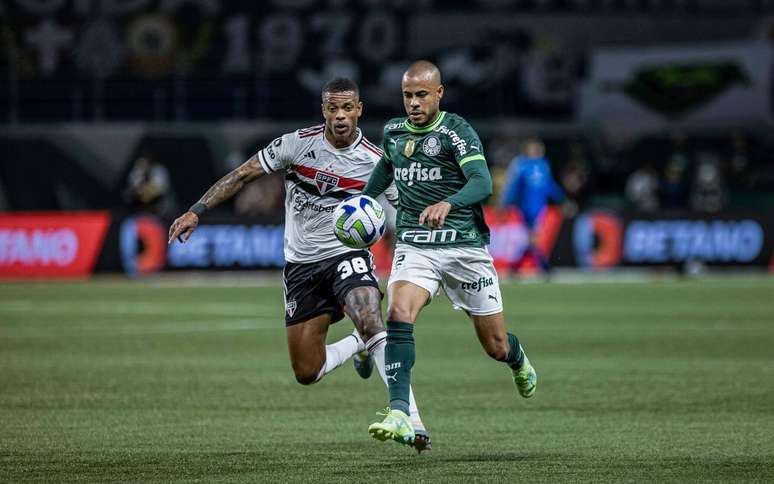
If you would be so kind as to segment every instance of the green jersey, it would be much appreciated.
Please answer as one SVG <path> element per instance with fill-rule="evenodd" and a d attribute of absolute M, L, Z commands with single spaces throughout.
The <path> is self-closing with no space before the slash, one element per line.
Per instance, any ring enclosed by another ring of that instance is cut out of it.
<path fill-rule="evenodd" d="M 466 164 L 483 171 L 491 189 L 491 182 L 486 165 L 481 142 L 475 130 L 461 117 L 455 114 L 441 111 L 433 122 L 423 127 L 414 127 L 406 117 L 391 119 L 385 127 L 383 145 L 384 154 L 382 161 L 390 171 L 399 194 L 399 204 L 396 222 L 398 242 L 421 247 L 483 246 L 489 243 L 489 230 L 485 222 L 481 201 L 489 192 L 485 193 L 472 204 L 463 205 L 453 198 L 468 182 L 468 170 L 462 171 Z M 419 224 L 419 217 L 424 208 L 445 200 L 452 202 L 452 207 L 441 229 L 433 230 Z"/>

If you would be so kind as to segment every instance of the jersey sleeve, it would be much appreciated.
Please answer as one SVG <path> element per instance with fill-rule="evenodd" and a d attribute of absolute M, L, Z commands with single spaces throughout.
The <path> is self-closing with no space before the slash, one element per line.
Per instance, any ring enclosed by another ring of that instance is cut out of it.
<path fill-rule="evenodd" d="M 386 129 L 385 131 L 382 143 L 382 156 L 375 166 L 366 186 L 363 191 L 364 195 L 375 197 L 384 193 L 391 204 L 395 207 L 398 197 L 398 193 L 394 183 L 392 164 L 389 152 L 389 135 Z"/>
<path fill-rule="evenodd" d="M 257 153 L 258 160 L 264 170 L 268 174 L 285 169 L 292 164 L 296 157 L 296 153 L 299 143 L 297 132 L 285 134 L 275 139 Z"/>
<path fill-rule="evenodd" d="M 453 134 L 450 138 L 451 147 L 455 159 L 460 167 L 463 167 L 466 163 L 477 160 L 485 160 L 482 143 L 476 131 L 464 120 L 460 120 L 453 132 L 460 138 L 455 140 Z"/>
<path fill-rule="evenodd" d="M 386 188 L 384 195 L 387 200 L 393 207 L 397 207 L 399 197 L 397 188 L 394 181 Z"/>

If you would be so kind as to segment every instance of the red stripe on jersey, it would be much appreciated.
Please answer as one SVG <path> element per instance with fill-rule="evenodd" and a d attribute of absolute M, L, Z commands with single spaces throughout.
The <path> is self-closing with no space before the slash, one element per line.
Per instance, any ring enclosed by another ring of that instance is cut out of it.
<path fill-rule="evenodd" d="M 302 139 L 316 136 L 321 134 L 325 130 L 319 130 L 321 131 L 306 133 L 308 134 L 299 135 L 299 139 Z"/>
<path fill-rule="evenodd" d="M 318 135 L 324 131 L 324 125 L 308 128 L 299 131 L 299 138 L 301 139 Z"/>
<path fill-rule="evenodd" d="M 366 183 L 365 181 L 343 177 L 339 175 L 327 172 L 303 165 L 294 165 L 294 171 L 315 182 L 317 174 L 321 173 L 329 176 L 338 178 L 338 182 L 337 187 L 341 189 L 350 189 L 361 190 L 365 187 Z"/>
<path fill-rule="evenodd" d="M 301 134 L 302 133 L 310 131 L 315 131 L 325 127 L 324 123 L 323 124 L 317 125 L 305 128 L 302 128 L 298 130 Z"/>
<path fill-rule="evenodd" d="M 363 139 L 361 145 L 378 156 L 380 157 L 383 156 L 383 152 L 378 148 L 369 142 L 364 138 Z"/>

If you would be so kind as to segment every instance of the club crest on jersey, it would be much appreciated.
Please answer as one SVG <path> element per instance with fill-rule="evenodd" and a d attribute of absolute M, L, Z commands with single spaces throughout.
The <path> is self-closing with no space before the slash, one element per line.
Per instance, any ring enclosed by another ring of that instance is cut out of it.
<path fill-rule="evenodd" d="M 315 176 L 315 182 L 318 189 L 321 195 L 323 195 L 338 186 L 339 181 L 339 177 L 322 172 L 317 172 Z"/>
<path fill-rule="evenodd" d="M 409 139 L 406 143 L 404 147 L 404 156 L 408 158 L 412 155 L 415 149 L 416 141 L 413 139 Z"/>
<path fill-rule="evenodd" d="M 422 147 L 423 152 L 428 156 L 432 157 L 438 155 L 441 150 L 441 143 L 439 139 L 435 136 L 432 135 L 425 138 Z"/>

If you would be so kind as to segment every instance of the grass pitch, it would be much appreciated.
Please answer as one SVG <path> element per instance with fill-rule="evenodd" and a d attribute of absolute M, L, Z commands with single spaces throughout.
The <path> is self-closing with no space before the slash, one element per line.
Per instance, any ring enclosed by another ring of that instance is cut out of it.
<path fill-rule="evenodd" d="M 0 480 L 8 482 L 255 482 L 260 481 L 359 482 L 517 482 L 627 481 L 631 482 L 774 481 L 774 278 L 612 284 L 512 284 L 503 287 L 509 329 L 519 336 L 539 374 L 538 394 L 529 401 L 517 397 L 507 369 L 484 355 L 466 318 L 440 296 L 421 316 L 416 329 L 417 359 L 413 378 L 423 417 L 433 437 L 434 451 L 417 457 L 411 449 L 370 439 L 366 430 L 386 401 L 386 390 L 376 374 L 367 382 L 358 378 L 349 363 L 310 388 L 295 384 L 286 351 L 281 287 L 186 286 L 148 282 L 100 282 L 49 284 L 7 284 L 0 285 Z M 348 320 L 333 326 L 329 340 L 343 335 L 353 327 Z"/>

